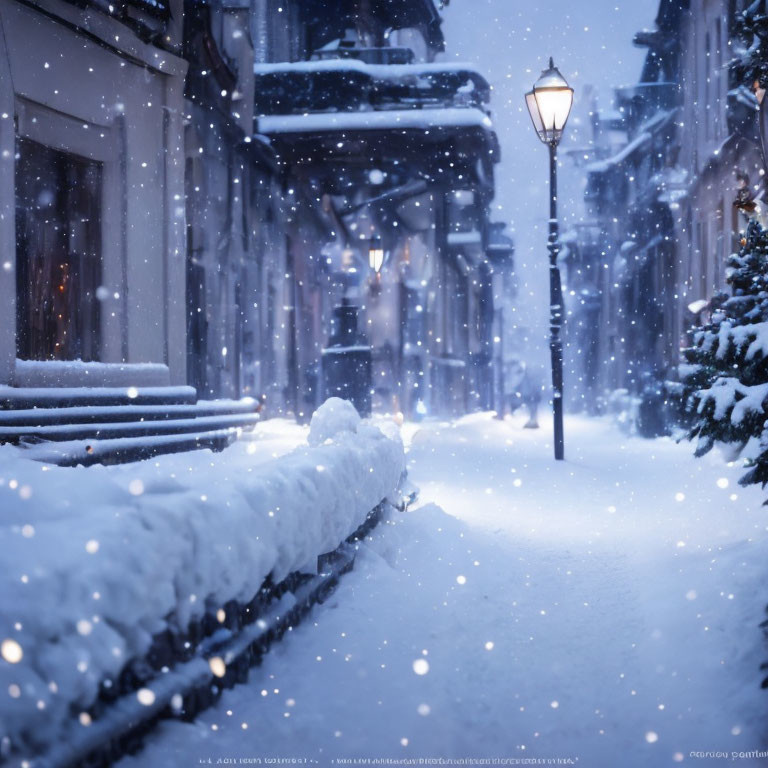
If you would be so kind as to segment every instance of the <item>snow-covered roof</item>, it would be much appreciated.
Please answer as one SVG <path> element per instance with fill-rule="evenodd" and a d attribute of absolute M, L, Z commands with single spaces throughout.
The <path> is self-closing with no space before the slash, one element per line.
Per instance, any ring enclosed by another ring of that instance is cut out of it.
<path fill-rule="evenodd" d="M 687 188 L 679 188 L 677 189 L 668 189 L 659 194 L 658 201 L 669 205 L 676 206 L 689 195 Z"/>
<path fill-rule="evenodd" d="M 407 129 L 427 130 L 444 128 L 467 127 L 476 127 L 488 130 L 492 129 L 492 121 L 483 111 L 473 108 L 439 108 L 437 109 L 414 109 L 350 112 L 310 113 L 299 115 L 277 115 L 258 117 L 257 131 L 266 135 L 323 132 Z"/>
<path fill-rule="evenodd" d="M 665 110 L 657 113 L 642 126 L 642 131 L 631 141 L 612 157 L 601 161 L 597 161 L 586 166 L 587 172 L 604 172 L 619 165 L 629 157 L 636 151 L 644 146 L 652 137 L 655 131 L 667 123 L 674 113 L 674 110 Z"/>
<path fill-rule="evenodd" d="M 650 141 L 652 135 L 648 132 L 642 132 L 616 154 L 612 157 L 605 160 L 592 163 L 586 167 L 588 172 L 604 172 L 619 165 L 636 151 Z"/>
<path fill-rule="evenodd" d="M 631 240 L 627 240 L 622 243 L 620 247 L 620 251 L 622 254 L 626 254 L 635 249 L 638 245 L 636 241 Z"/>

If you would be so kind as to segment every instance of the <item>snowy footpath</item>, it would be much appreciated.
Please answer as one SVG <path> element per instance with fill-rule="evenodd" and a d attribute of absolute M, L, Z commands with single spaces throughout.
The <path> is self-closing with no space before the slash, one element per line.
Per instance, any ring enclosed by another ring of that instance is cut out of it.
<path fill-rule="evenodd" d="M 406 428 L 410 477 L 422 488 L 418 505 L 377 530 L 332 598 L 270 653 L 248 683 L 224 693 L 218 705 L 191 724 L 168 722 L 153 735 L 141 755 L 121 761 L 120 768 L 274 764 L 295 760 L 315 765 L 412 764 L 536 764 L 592 767 L 736 764 L 740 766 L 768 766 L 768 759 L 748 754 L 766 750 L 768 691 L 760 691 L 760 665 L 768 655 L 759 627 L 768 597 L 768 512 L 761 489 L 737 486 L 740 470 L 714 455 L 694 460 L 691 445 L 624 437 L 607 422 L 567 419 L 566 463 L 552 461 L 550 430 L 524 431 L 520 420 L 500 422 L 483 413 L 452 423 Z"/>

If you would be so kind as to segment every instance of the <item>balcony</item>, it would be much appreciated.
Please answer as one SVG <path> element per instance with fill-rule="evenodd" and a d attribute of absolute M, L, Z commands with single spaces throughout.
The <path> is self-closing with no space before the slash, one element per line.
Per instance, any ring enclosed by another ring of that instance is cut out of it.
<path fill-rule="evenodd" d="M 137 21 L 134 17 L 137 12 L 166 22 L 170 17 L 170 0 L 123 0 L 119 2 L 109 3 L 105 0 L 66 0 L 71 4 L 80 7 L 88 6 L 94 8 L 126 22 Z"/>
<path fill-rule="evenodd" d="M 460 180 L 467 189 L 492 186 L 493 164 L 499 161 L 499 148 L 487 107 L 491 89 L 483 76 L 471 65 L 447 63 L 412 63 L 412 52 L 403 48 L 356 48 L 339 47 L 311 61 L 259 64 L 254 67 L 256 132 L 269 137 L 281 160 L 312 166 L 319 173 L 331 172 L 333 163 L 348 169 L 362 165 L 379 168 L 402 184 L 414 177 L 449 183 Z"/>
<path fill-rule="evenodd" d="M 255 111 L 258 116 L 277 114 L 287 115 L 334 111 L 354 111 L 396 109 L 422 109 L 440 107 L 472 107 L 481 109 L 490 99 L 490 88 L 485 78 L 468 64 L 414 64 L 409 61 L 410 50 L 399 48 L 341 49 L 333 50 L 333 57 L 324 54 L 320 59 L 304 62 L 255 65 L 256 84 Z"/>
<path fill-rule="evenodd" d="M 403 65 L 412 64 L 415 58 L 412 49 L 401 47 L 377 47 L 359 48 L 347 41 L 341 41 L 337 48 L 319 50 L 314 55 L 318 60 L 341 59 L 352 59 L 361 61 L 367 64 L 390 65 Z"/>

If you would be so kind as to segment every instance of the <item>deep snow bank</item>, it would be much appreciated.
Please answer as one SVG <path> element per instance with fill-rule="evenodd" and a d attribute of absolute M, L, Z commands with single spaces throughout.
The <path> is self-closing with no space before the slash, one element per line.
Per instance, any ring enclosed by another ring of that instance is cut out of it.
<path fill-rule="evenodd" d="M 335 609 L 321 611 L 286 637 L 279 653 L 270 654 L 248 684 L 225 691 L 219 703 L 192 722 L 167 721 L 151 736 L 143 753 L 120 761 L 119 768 L 190 767 L 205 759 L 235 762 L 255 756 L 306 760 L 319 768 L 367 758 L 389 759 L 401 766 L 476 759 L 547 764 L 570 758 L 577 768 L 701 768 L 767 768 L 765 759 L 731 759 L 731 755 L 764 749 L 767 706 L 758 668 L 766 656 L 758 623 L 763 615 L 768 539 L 764 493 L 757 487 L 739 488 L 740 465 L 728 466 L 715 451 L 700 459 L 670 439 L 646 440 L 623 435 L 606 419 L 566 417 L 567 461 L 553 461 L 551 415 L 542 411 L 542 430 L 525 430 L 523 413 L 499 422 L 490 414 L 475 414 L 450 423 L 431 421 L 404 425 L 410 477 L 421 486 L 422 505 L 396 515 L 362 547 L 354 569 L 335 592 Z M 728 754 L 728 760 L 698 760 L 689 755 L 710 751 Z"/>
<path fill-rule="evenodd" d="M 206 451 L 168 456 L 133 465 L 71 469 L 45 466 L 23 458 L 23 452 L 10 446 L 0 446 L 0 738 L 5 749 L 33 730 L 36 740 L 50 738 L 72 707 L 85 710 L 96 698 L 100 681 L 116 676 L 129 660 L 146 652 L 153 635 L 172 625 L 183 630 L 192 619 L 231 600 L 249 601 L 270 573 L 276 582 L 295 570 L 314 570 L 317 555 L 331 550 L 362 523 L 369 511 L 397 489 L 405 464 L 402 441 L 354 418 L 337 402 L 329 402 L 319 410 L 311 446 L 302 446 L 275 460 L 257 456 L 256 442 L 240 442 L 218 455 Z"/>

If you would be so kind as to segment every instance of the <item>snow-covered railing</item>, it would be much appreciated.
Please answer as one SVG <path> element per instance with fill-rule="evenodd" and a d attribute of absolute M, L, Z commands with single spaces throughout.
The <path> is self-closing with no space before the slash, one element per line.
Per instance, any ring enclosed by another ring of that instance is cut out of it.
<path fill-rule="evenodd" d="M 170 387 L 170 375 L 168 366 L 163 364 L 143 363 L 139 364 L 72 361 L 44 361 L 15 359 L 13 373 L 13 387 L 27 387 L 56 388 L 71 387 L 81 389 L 85 383 L 90 388 L 127 386 L 126 381 L 136 387 Z M 189 393 L 190 387 L 176 387 L 178 391 Z"/>
<path fill-rule="evenodd" d="M 202 449 L 223 450 L 246 430 L 251 430 L 261 419 L 261 403 L 249 397 L 239 400 L 199 401 L 193 387 L 123 387 L 0 387 L 0 443 L 11 443 L 28 448 L 25 457 L 60 466 L 127 463 L 147 459 L 158 455 Z"/>
<path fill-rule="evenodd" d="M 276 112 L 300 115 L 328 110 L 349 111 L 377 109 L 441 107 L 473 107 L 481 109 L 490 99 L 490 89 L 487 81 L 474 66 L 460 63 L 370 64 L 352 57 L 310 61 L 258 64 L 253 68 L 256 79 L 255 111 L 257 115 L 270 115 Z"/>
<path fill-rule="evenodd" d="M 128 466 L 63 469 L 25 460 L 21 451 L 7 445 L 0 448 L 0 690 L 9 694 L 0 698 L 0 756 L 45 755 L 44 765 L 71 765 L 107 738 L 111 750 L 125 735 L 119 724 L 134 723 L 137 706 L 151 718 L 163 711 L 190 714 L 202 705 L 193 699 L 218 679 L 235 682 L 284 625 L 318 598 L 353 561 L 347 540 L 364 534 L 396 496 L 405 466 L 401 439 L 361 421 L 350 404 L 333 399 L 314 415 L 307 445 L 275 460 L 257 464 L 250 443 L 237 443 L 212 460 L 212 454 L 180 455 Z"/>
<path fill-rule="evenodd" d="M 401 110 L 319 113 L 295 115 L 291 114 L 258 117 L 258 131 L 264 134 L 317 133 L 347 131 L 432 130 L 462 128 L 476 128 L 490 131 L 493 127 L 491 119 L 481 110 L 474 108 L 438 108 L 418 110 L 411 109 Z"/>
<path fill-rule="evenodd" d="M 332 59 L 290 62 L 258 63 L 253 67 L 256 76 L 275 75 L 306 74 L 310 75 L 327 72 L 346 74 L 350 72 L 356 72 L 369 75 L 375 79 L 396 80 L 406 78 L 435 77 L 452 75 L 468 79 L 472 78 L 487 89 L 487 81 L 479 69 L 471 63 L 453 62 L 439 62 L 408 64 L 371 64 L 354 58 L 332 58 Z"/>

